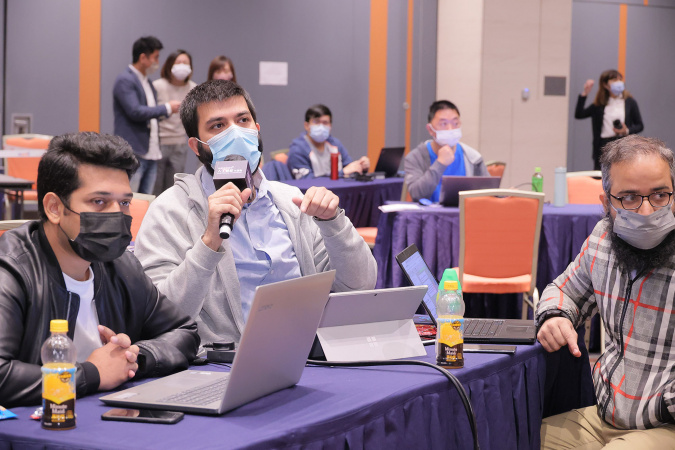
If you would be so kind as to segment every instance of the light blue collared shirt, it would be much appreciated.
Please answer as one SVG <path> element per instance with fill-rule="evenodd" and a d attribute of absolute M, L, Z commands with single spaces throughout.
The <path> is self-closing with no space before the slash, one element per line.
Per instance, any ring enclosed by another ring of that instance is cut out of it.
<path fill-rule="evenodd" d="M 234 260 L 239 281 L 243 316 L 245 322 L 249 315 L 255 292 L 257 286 L 300 277 L 301 271 L 290 237 L 287 227 L 280 212 L 273 201 L 272 193 L 268 191 L 268 183 L 262 171 L 258 171 L 261 180 L 257 189 L 256 199 L 250 204 L 245 204 L 240 216 L 234 225 L 229 241 Z M 204 169 L 201 178 L 202 187 L 207 197 L 215 192 L 213 177 Z"/>

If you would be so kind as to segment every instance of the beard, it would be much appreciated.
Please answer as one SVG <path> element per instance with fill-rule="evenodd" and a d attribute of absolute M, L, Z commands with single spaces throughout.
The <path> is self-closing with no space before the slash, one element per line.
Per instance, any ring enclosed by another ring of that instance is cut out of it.
<path fill-rule="evenodd" d="M 618 236 L 613 230 L 614 219 L 608 211 L 605 218 L 609 221 L 610 246 L 615 255 L 619 266 L 630 272 L 634 270 L 638 273 L 645 272 L 657 268 L 667 266 L 675 253 L 675 231 L 668 234 L 664 240 L 654 248 L 645 250 L 637 248 L 629 244 Z"/>
<path fill-rule="evenodd" d="M 210 149 L 205 147 L 201 142 L 197 141 L 198 159 L 204 166 L 208 173 L 212 176 L 214 175 L 214 170 L 212 166 L 213 159 L 213 155 Z M 261 155 L 256 168 L 251 174 L 252 175 L 256 173 L 260 167 L 262 159 L 263 147 L 262 136 L 258 132 L 258 140 L 259 142 L 258 149 Z"/>

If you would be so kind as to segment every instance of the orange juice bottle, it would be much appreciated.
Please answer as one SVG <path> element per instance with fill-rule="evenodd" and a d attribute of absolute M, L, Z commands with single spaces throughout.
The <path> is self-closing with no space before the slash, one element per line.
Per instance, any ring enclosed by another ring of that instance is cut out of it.
<path fill-rule="evenodd" d="M 76 425 L 75 409 L 76 387 L 76 349 L 71 339 L 67 335 L 69 323 L 65 320 L 51 320 L 50 325 L 51 336 L 46 340 L 41 349 L 42 365 L 43 406 L 42 427 L 46 429 L 58 430 L 73 429 Z"/>

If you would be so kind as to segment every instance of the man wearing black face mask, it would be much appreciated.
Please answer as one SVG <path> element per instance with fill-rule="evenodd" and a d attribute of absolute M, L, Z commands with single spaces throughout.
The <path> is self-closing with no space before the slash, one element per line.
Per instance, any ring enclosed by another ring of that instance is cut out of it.
<path fill-rule="evenodd" d="M 4 405 L 38 404 L 41 400 L 41 345 L 49 334 L 49 324 L 52 319 L 68 319 L 69 333 L 77 350 L 77 397 L 101 390 L 109 390 L 134 377 L 163 375 L 188 366 L 199 346 L 196 324 L 163 296 L 143 273 L 139 263 L 126 249 L 131 239 L 129 208 L 132 196 L 128 179 L 138 165 L 132 150 L 122 138 L 94 133 L 81 133 L 55 137 L 40 162 L 37 182 L 40 219 L 0 235 L 0 397 Z"/>
<path fill-rule="evenodd" d="M 181 118 L 189 138 L 188 144 L 204 165 L 194 174 L 178 174 L 174 185 L 153 201 L 145 217 L 135 244 L 135 253 L 148 275 L 167 296 L 198 321 L 200 335 L 205 342 L 226 341 L 238 342 L 245 326 L 256 286 L 336 269 L 333 292 L 374 288 L 376 280 L 376 263 L 370 250 L 339 206 L 339 197 L 323 187 L 311 187 L 304 195 L 295 187 L 266 179 L 259 167 L 262 147 L 256 113 L 248 93 L 232 81 L 212 80 L 195 87 L 186 97 L 181 106 Z M 256 191 L 255 200 L 249 187 L 240 191 L 232 182 L 216 189 L 213 178 L 213 164 L 235 155 L 248 161 Z M 229 212 L 235 219 L 230 238 L 224 241 L 219 234 L 220 216 Z"/>
<path fill-rule="evenodd" d="M 546 418 L 541 428 L 542 448 L 599 448 L 611 444 L 613 448 L 671 448 L 675 439 L 675 347 L 672 334 L 675 324 L 675 224 L 673 196 L 675 165 L 673 152 L 660 141 L 633 135 L 607 144 L 601 159 L 604 193 L 600 196 L 608 215 L 595 228 L 575 260 L 542 294 L 535 317 L 538 328 L 538 339 L 547 351 L 555 351 L 567 345 L 574 356 L 580 356 L 575 329 L 597 310 L 601 315 L 605 329 L 605 351 L 593 369 L 597 405 Z"/>

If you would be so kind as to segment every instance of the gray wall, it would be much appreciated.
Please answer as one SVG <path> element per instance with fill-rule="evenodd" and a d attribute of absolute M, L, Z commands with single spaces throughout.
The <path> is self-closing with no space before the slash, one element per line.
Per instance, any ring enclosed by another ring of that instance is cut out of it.
<path fill-rule="evenodd" d="M 11 132 L 11 114 L 16 113 L 29 113 L 33 114 L 32 132 L 51 135 L 78 130 L 79 13 L 79 0 L 7 0 L 7 10 L 6 25 L 7 29 L 6 50 L 5 109 L 4 125 L 7 132 Z"/>
<path fill-rule="evenodd" d="M 675 102 L 675 84 L 671 82 L 675 71 L 675 54 L 672 47 L 675 42 L 675 0 L 650 0 L 647 7 L 642 0 L 628 0 L 621 3 L 628 3 L 626 59 L 626 86 L 638 103 L 645 127 L 643 135 L 663 139 L 672 149 L 675 144 L 675 129 L 672 125 L 673 117 L 672 106 Z M 607 0 L 575 0 L 573 5 L 570 86 L 568 145 L 568 171 L 593 169 L 591 119 L 574 120 L 574 111 L 578 96 L 582 91 L 585 80 L 594 79 L 596 83 L 585 104 L 590 105 L 597 91 L 598 78 L 602 71 L 618 66 L 619 3 Z"/>
<path fill-rule="evenodd" d="M 217 55 L 225 54 L 234 61 L 238 80 L 250 93 L 256 107 L 267 154 L 271 151 L 287 147 L 303 130 L 304 111 L 313 103 L 325 103 L 333 110 L 335 134 L 355 158 L 367 153 L 370 2 L 359 0 L 332 1 L 328 0 L 250 0 L 243 2 L 224 2 L 220 0 L 104 0 L 102 4 L 101 81 L 101 132 L 113 132 L 112 89 L 115 78 L 131 61 L 132 41 L 143 35 L 155 35 L 165 44 L 159 61 L 179 47 L 192 52 L 195 71 L 193 78 L 198 83 L 205 80 L 209 62 Z M 9 125 L 11 113 L 34 113 L 33 133 L 56 134 L 78 129 L 79 0 L 0 0 L 8 2 L 7 85 L 5 126 Z M 386 144 L 403 146 L 404 134 L 405 64 L 407 15 L 406 2 L 389 1 Z M 435 20 L 436 0 L 415 1 L 416 50 L 413 107 L 427 108 L 435 94 Z M 289 65 L 289 86 L 259 86 L 259 61 L 287 61 Z M 413 111 L 413 130 L 423 129 L 423 115 Z M 413 131 L 413 142 L 421 140 Z"/>

